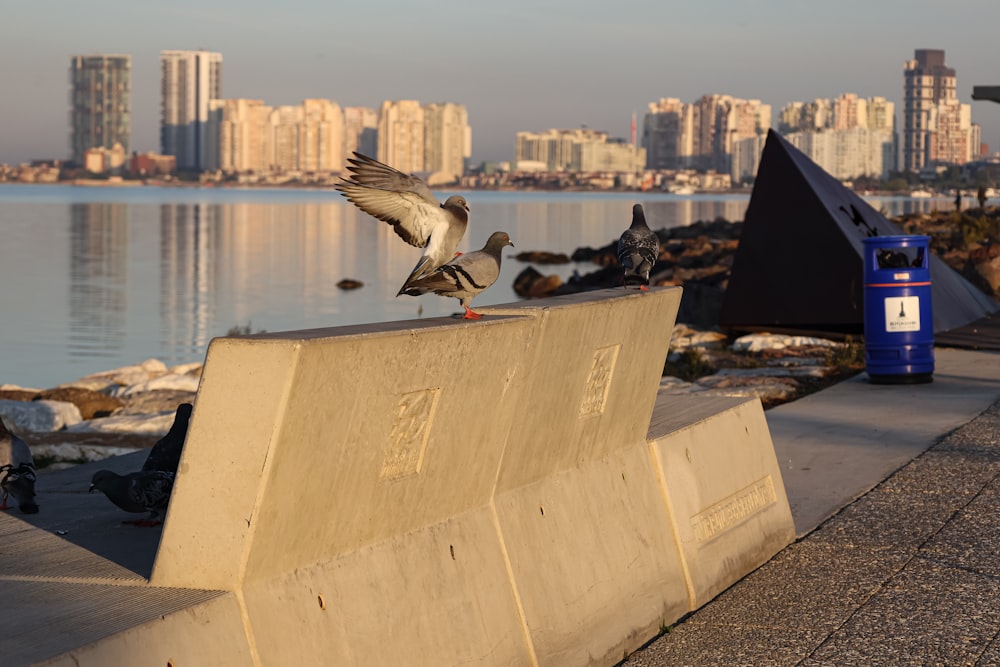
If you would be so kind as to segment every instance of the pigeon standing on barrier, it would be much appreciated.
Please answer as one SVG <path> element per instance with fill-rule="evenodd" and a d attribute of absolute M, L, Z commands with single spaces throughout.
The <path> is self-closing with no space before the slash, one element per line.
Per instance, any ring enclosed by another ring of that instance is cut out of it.
<path fill-rule="evenodd" d="M 416 296 L 432 292 L 439 295 L 458 299 L 465 310 L 464 319 L 480 319 L 482 315 L 471 310 L 471 302 L 476 296 L 491 286 L 499 277 L 501 261 L 501 252 L 504 247 L 513 245 L 507 233 L 498 231 L 492 234 L 484 247 L 480 250 L 461 255 L 427 275 L 414 281 L 403 293 Z"/>
<path fill-rule="evenodd" d="M 29 514 L 37 513 L 40 509 L 36 502 L 35 483 L 36 479 L 35 466 L 30 449 L 24 440 L 9 431 L 0 417 L 0 499 L 0 510 L 10 509 L 7 503 L 8 497 L 13 497 L 22 513 Z"/>
<path fill-rule="evenodd" d="M 624 286 L 639 285 L 639 290 L 648 290 L 649 276 L 659 253 L 659 240 L 657 236 L 647 225 L 643 209 L 640 204 L 634 204 L 633 209 L 633 217 L 630 227 L 623 232 L 618 242 L 617 251 L 619 262 L 623 269 L 624 275 Z"/>
<path fill-rule="evenodd" d="M 466 199 L 459 195 L 452 195 L 443 203 L 439 202 L 422 179 L 404 173 L 356 151 L 353 158 L 349 158 L 347 169 L 351 174 L 350 179 L 343 179 L 334 187 L 359 208 L 370 215 L 392 225 L 397 235 L 410 245 L 424 249 L 423 254 L 397 294 L 403 294 L 413 283 L 454 258 L 457 254 L 457 247 L 467 228 L 470 209 Z"/>
<path fill-rule="evenodd" d="M 140 471 L 122 475 L 106 470 L 97 471 L 92 478 L 89 491 L 99 490 L 118 507 L 128 512 L 150 512 L 146 519 L 130 520 L 123 522 L 141 526 L 155 526 L 162 522 L 162 514 L 166 510 L 186 437 L 193 408 L 191 403 L 182 403 L 177 407 L 172 425 L 168 433 L 155 443 Z"/>

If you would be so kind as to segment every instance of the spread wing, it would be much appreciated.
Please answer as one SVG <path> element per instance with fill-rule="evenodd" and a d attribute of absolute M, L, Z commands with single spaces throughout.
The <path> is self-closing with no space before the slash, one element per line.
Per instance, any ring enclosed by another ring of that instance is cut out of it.
<path fill-rule="evenodd" d="M 368 214 L 393 226 L 394 230 L 405 242 L 416 247 L 425 247 L 433 234 L 438 233 L 443 236 L 449 224 L 449 216 L 424 182 L 419 178 L 407 175 L 391 167 L 356 152 L 354 158 L 349 160 L 350 179 L 343 179 L 335 186 L 346 198 Z"/>

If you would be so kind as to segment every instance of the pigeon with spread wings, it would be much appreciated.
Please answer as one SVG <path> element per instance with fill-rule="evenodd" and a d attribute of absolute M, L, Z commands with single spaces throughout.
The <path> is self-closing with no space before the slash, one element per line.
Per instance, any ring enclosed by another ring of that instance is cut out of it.
<path fill-rule="evenodd" d="M 464 196 L 452 195 L 442 204 L 437 200 L 425 182 L 417 177 L 406 174 L 363 154 L 355 152 L 354 157 L 348 159 L 349 179 L 343 179 L 334 187 L 359 208 L 370 215 L 392 225 L 397 235 L 410 245 L 424 249 L 423 254 L 397 294 L 403 294 L 417 280 L 424 277 L 456 256 L 458 245 L 465 233 L 469 217 L 469 206 Z"/>

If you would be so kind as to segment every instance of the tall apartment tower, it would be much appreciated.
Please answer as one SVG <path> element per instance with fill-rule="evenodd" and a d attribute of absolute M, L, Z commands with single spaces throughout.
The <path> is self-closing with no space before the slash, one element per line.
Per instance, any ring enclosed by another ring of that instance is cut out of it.
<path fill-rule="evenodd" d="M 692 167 L 694 151 L 694 107 L 675 98 L 662 98 L 657 102 L 650 103 L 643 122 L 642 146 L 647 150 L 647 169 L 678 169 Z"/>
<path fill-rule="evenodd" d="M 345 157 L 349 157 L 352 153 L 356 151 L 373 158 L 377 153 L 378 112 L 371 108 L 365 107 L 344 107 L 345 129 Z"/>
<path fill-rule="evenodd" d="M 131 88 L 131 59 L 129 55 L 72 56 L 70 70 L 70 96 L 71 158 L 77 164 L 83 164 L 85 152 L 92 148 L 113 148 L 116 143 L 121 144 L 126 156 L 129 152 L 131 124 L 130 108 Z"/>
<path fill-rule="evenodd" d="M 424 171 L 424 112 L 419 102 L 412 100 L 386 101 L 382 103 L 379 113 L 377 146 L 378 150 L 377 159 L 405 173 L 410 173 Z"/>
<path fill-rule="evenodd" d="M 945 67 L 945 50 L 917 49 L 913 60 L 904 62 L 903 164 L 903 170 L 917 171 L 924 167 L 930 159 L 936 110 L 939 103 L 956 98 L 956 74 L 954 69 Z"/>
<path fill-rule="evenodd" d="M 211 100 L 222 98 L 221 83 L 222 55 L 216 52 L 202 51 L 162 51 L 161 56 L 161 153 L 176 156 L 176 166 L 178 170 L 201 171 L 207 168 L 211 152 L 208 143 L 208 126 Z"/>
<path fill-rule="evenodd" d="M 471 156 L 471 129 L 468 123 L 468 114 L 465 105 L 451 103 L 434 103 L 424 106 L 424 170 L 452 175 L 456 180 L 464 174 L 466 159 Z"/>

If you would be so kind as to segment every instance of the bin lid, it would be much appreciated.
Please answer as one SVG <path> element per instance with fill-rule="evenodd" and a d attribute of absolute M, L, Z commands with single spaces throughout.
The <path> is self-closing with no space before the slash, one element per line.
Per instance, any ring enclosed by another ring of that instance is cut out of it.
<path fill-rule="evenodd" d="M 858 333 L 863 332 L 863 240 L 868 237 L 905 235 L 900 227 L 889 220 L 773 130 L 768 132 L 719 318 L 720 326 L 737 329 L 806 330 L 815 332 Z M 932 253 L 930 257 L 934 332 L 952 330 L 999 311 L 1000 305 Z"/>

